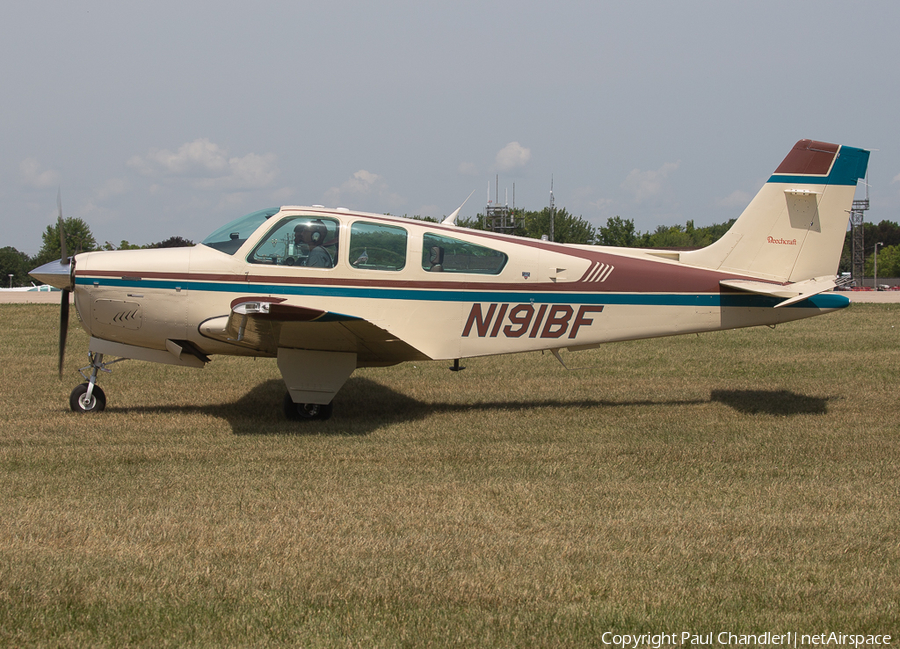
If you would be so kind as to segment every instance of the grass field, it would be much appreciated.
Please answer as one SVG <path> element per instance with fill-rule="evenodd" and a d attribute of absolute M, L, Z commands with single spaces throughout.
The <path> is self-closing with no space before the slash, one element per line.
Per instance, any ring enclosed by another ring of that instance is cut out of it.
<path fill-rule="evenodd" d="M 887 633 L 900 638 L 900 307 L 858 304 L 842 312 L 788 325 L 612 345 L 563 357 L 581 370 L 566 372 L 549 353 L 465 360 L 465 372 L 449 373 L 445 362 L 356 372 L 335 400 L 334 418 L 326 422 L 288 423 L 280 413 L 284 388 L 273 360 L 217 358 L 203 371 L 126 361 L 100 379 L 109 401 L 103 415 L 73 415 L 67 398 L 86 360 L 87 336 L 73 322 L 64 381 L 56 379 L 56 306 L 0 305 L 4 406 L 0 420 L 0 646 L 603 646 L 603 633 Z"/>

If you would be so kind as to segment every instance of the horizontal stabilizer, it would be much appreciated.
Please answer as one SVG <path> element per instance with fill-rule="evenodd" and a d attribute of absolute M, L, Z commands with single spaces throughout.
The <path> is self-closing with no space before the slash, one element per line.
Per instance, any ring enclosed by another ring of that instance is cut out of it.
<path fill-rule="evenodd" d="M 833 290 L 838 284 L 833 276 L 823 276 L 795 283 L 779 284 L 748 280 L 720 280 L 720 285 L 724 287 L 784 299 L 775 308 L 789 306 L 826 291 Z"/>

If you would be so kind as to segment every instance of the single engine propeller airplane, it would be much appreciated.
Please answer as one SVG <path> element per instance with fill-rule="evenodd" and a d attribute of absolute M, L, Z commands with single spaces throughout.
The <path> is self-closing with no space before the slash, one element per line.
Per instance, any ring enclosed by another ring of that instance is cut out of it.
<path fill-rule="evenodd" d="M 216 354 L 275 357 L 287 388 L 283 409 L 290 419 L 326 419 L 332 413 L 332 399 L 357 367 L 390 366 L 405 361 L 452 360 L 458 370 L 460 358 L 540 350 L 582 350 L 610 342 L 782 323 L 848 307 L 847 297 L 827 292 L 837 286 L 836 274 L 857 181 L 865 176 L 869 151 L 804 139 L 796 144 L 728 232 L 709 247 L 687 252 L 561 244 L 457 227 L 455 211 L 440 224 L 319 206 L 274 208 L 253 213 L 221 227 L 193 248 L 90 252 L 48 263 L 30 272 L 34 278 L 63 290 L 59 350 L 61 375 L 71 291 L 80 322 L 90 336 L 87 381 L 73 390 L 69 404 L 75 412 L 102 412 L 107 399 L 97 383 L 98 372 L 125 358 L 202 368 Z"/>

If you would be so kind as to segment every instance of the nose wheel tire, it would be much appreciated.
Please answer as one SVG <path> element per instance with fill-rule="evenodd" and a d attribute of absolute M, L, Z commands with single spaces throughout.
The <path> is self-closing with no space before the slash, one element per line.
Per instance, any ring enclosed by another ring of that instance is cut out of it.
<path fill-rule="evenodd" d="M 324 404 L 294 403 L 290 396 L 290 393 L 286 393 L 283 404 L 284 413 L 287 419 L 293 421 L 327 420 L 331 417 L 332 411 L 332 404 Z"/>
<path fill-rule="evenodd" d="M 104 393 L 100 387 L 95 384 L 89 397 L 88 394 L 89 383 L 83 383 L 75 388 L 71 393 L 69 401 L 71 410 L 78 413 L 91 413 L 102 412 L 106 406 L 106 398 Z"/>

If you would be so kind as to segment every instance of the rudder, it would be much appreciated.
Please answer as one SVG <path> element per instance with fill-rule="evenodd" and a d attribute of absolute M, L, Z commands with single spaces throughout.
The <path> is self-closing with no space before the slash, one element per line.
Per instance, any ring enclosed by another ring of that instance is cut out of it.
<path fill-rule="evenodd" d="M 681 254 L 680 260 L 686 264 L 784 282 L 795 282 L 836 274 L 857 182 L 865 176 L 869 155 L 867 150 L 809 140 L 799 140 L 729 231 L 720 239 L 706 248 Z"/>

